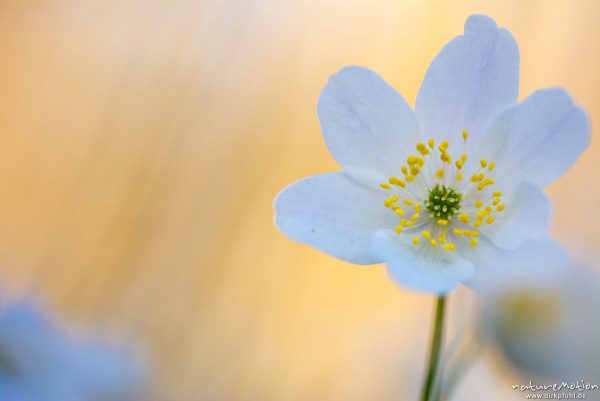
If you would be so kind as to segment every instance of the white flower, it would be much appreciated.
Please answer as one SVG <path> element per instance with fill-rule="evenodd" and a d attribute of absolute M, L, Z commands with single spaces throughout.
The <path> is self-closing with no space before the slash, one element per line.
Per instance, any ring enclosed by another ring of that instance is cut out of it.
<path fill-rule="evenodd" d="M 75 342 L 59 329 L 36 307 L 27 302 L 9 304 L 0 309 L 0 401 L 124 401 L 138 399 L 143 382 L 143 368 L 139 363 L 114 350 L 95 344 Z"/>
<path fill-rule="evenodd" d="M 574 264 L 558 246 L 546 240 L 501 257 L 495 262 L 505 266 L 504 273 L 487 275 L 480 283 L 480 289 L 485 294 L 483 307 L 480 314 L 481 333 L 528 382 L 532 377 L 553 382 L 584 380 L 600 385 L 600 316 L 600 277 L 592 271 Z M 600 391 L 595 393 L 600 398 Z"/>
<path fill-rule="evenodd" d="M 418 94 L 414 112 L 399 93 L 374 72 L 362 67 L 348 67 L 331 77 L 318 101 L 318 113 L 325 141 L 332 155 L 344 171 L 310 177 L 292 184 L 281 192 L 275 202 L 276 225 L 289 236 L 338 258 L 357 264 L 387 263 L 392 277 L 410 289 L 444 294 L 462 282 L 472 280 L 476 269 L 480 270 L 500 250 L 517 248 L 529 240 L 545 236 L 549 226 L 551 204 L 541 189 L 563 174 L 577 159 L 589 143 L 589 125 L 585 112 L 574 104 L 567 92 L 558 88 L 537 91 L 517 105 L 519 57 L 518 47 L 510 33 L 485 16 L 470 16 L 465 25 L 465 34 L 454 39 L 445 46 L 430 65 Z"/>

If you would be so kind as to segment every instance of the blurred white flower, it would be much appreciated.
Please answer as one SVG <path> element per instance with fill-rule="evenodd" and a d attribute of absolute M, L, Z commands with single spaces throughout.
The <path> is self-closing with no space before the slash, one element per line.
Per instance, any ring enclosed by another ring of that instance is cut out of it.
<path fill-rule="evenodd" d="M 75 342 L 65 335 L 36 307 L 27 303 L 17 303 L 6 306 L 0 310 L 0 401 L 124 401 L 137 399 L 142 383 L 142 368 L 138 363 L 115 351 L 97 345 Z"/>
<path fill-rule="evenodd" d="M 414 111 L 396 91 L 374 72 L 362 67 L 348 67 L 331 77 L 321 94 L 317 109 L 325 141 L 332 155 L 344 171 L 315 176 L 298 181 L 282 191 L 275 201 L 275 224 L 289 236 L 338 258 L 357 264 L 387 263 L 392 277 L 410 289 L 444 294 L 463 282 L 472 280 L 476 271 L 503 250 L 517 248 L 530 240 L 545 237 L 549 225 L 551 204 L 541 189 L 562 175 L 576 160 L 589 143 L 589 125 L 585 112 L 574 103 L 567 92 L 558 88 L 537 91 L 518 105 L 519 50 L 509 31 L 498 28 L 492 19 L 479 15 L 469 17 L 465 25 L 465 34 L 450 41 L 431 63 L 418 94 Z"/>
<path fill-rule="evenodd" d="M 485 296 L 480 318 L 482 334 L 527 381 L 532 378 L 561 382 L 568 380 L 586 380 L 600 386 L 600 277 L 592 271 L 573 264 L 556 246 L 548 243 L 517 252 L 505 259 L 506 267 L 504 274 L 489 274 L 480 285 Z"/>

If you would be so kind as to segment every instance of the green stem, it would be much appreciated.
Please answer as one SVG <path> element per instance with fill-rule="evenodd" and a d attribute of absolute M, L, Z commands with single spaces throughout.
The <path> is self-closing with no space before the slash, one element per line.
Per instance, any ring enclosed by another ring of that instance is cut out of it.
<path fill-rule="evenodd" d="M 445 306 L 446 297 L 442 295 L 438 295 L 436 302 L 435 317 L 430 352 L 429 364 L 427 369 L 427 373 L 420 400 L 423 401 L 433 401 L 435 392 L 436 394 L 440 391 L 434 391 L 434 388 L 437 381 L 443 333 Z"/>

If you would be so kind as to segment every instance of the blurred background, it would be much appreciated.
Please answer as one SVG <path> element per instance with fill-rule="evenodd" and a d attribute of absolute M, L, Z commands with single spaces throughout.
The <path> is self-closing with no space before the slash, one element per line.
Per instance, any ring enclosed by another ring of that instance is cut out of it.
<path fill-rule="evenodd" d="M 337 169 L 322 140 L 315 110 L 316 100 L 329 75 L 350 64 L 365 65 L 383 75 L 412 105 L 427 66 L 445 42 L 462 33 L 466 16 L 485 12 L 515 35 L 521 50 L 521 99 L 539 87 L 563 85 L 590 114 L 594 131 L 591 147 L 571 171 L 549 189 L 556 211 L 552 235 L 565 242 L 577 258 L 598 259 L 591 251 L 600 245 L 600 188 L 593 177 L 600 172 L 600 149 L 595 122 L 600 121 L 600 3 L 594 0 L 494 1 L 483 2 L 422 0 L 358 1 L 206 0 L 202 1 L 99 1 L 1 1 L 0 10 L 0 290 L 4 297 L 32 295 L 56 309 L 66 324 L 110 327 L 119 337 L 144 350 L 152 362 L 153 382 L 147 400 L 265 401 L 306 400 L 414 400 L 419 389 L 429 334 L 432 298 L 398 289 L 387 277 L 382 266 L 362 267 L 346 264 L 293 242 L 278 232 L 272 223 L 272 199 L 283 186 L 305 176 Z M 476 379 L 470 376 L 460 390 L 462 400 L 514 397 L 509 387 L 482 366 Z M 465 313 L 461 302 L 472 295 L 462 290 L 451 300 L 456 328 Z"/>

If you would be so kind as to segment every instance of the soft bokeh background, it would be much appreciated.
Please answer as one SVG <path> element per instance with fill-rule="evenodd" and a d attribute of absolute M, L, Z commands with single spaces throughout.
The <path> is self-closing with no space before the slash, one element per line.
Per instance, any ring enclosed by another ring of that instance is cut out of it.
<path fill-rule="evenodd" d="M 92 323 L 110 327 L 151 354 L 155 373 L 150 400 L 398 400 L 416 397 L 426 351 L 432 298 L 399 290 L 387 278 L 383 267 L 353 267 L 297 244 L 277 232 L 272 223 L 272 200 L 280 188 L 304 176 L 337 169 L 322 140 L 315 111 L 316 99 L 328 76 L 347 64 L 365 65 L 379 72 L 412 103 L 427 66 L 444 43 L 462 32 L 464 20 L 471 13 L 486 13 L 513 32 L 521 48 L 521 99 L 538 87 L 563 85 L 588 109 L 593 123 L 600 121 L 600 1 L 448 1 L 429 0 L 351 1 L 212 0 L 200 1 L 3 1 L 0 5 L 0 287 L 4 295 L 33 294 L 58 310 L 69 324 Z M 561 181 L 550 188 L 556 211 L 553 233 L 583 259 L 582 251 L 600 246 L 600 188 L 595 178 L 600 172 L 600 142 L 594 139 L 589 151 Z M 512 396 L 510 388 L 483 364 L 477 380 L 471 378 L 460 388 L 462 400 Z M 465 314 L 459 298 L 471 296 L 466 291 L 454 298 L 454 319 Z"/>

